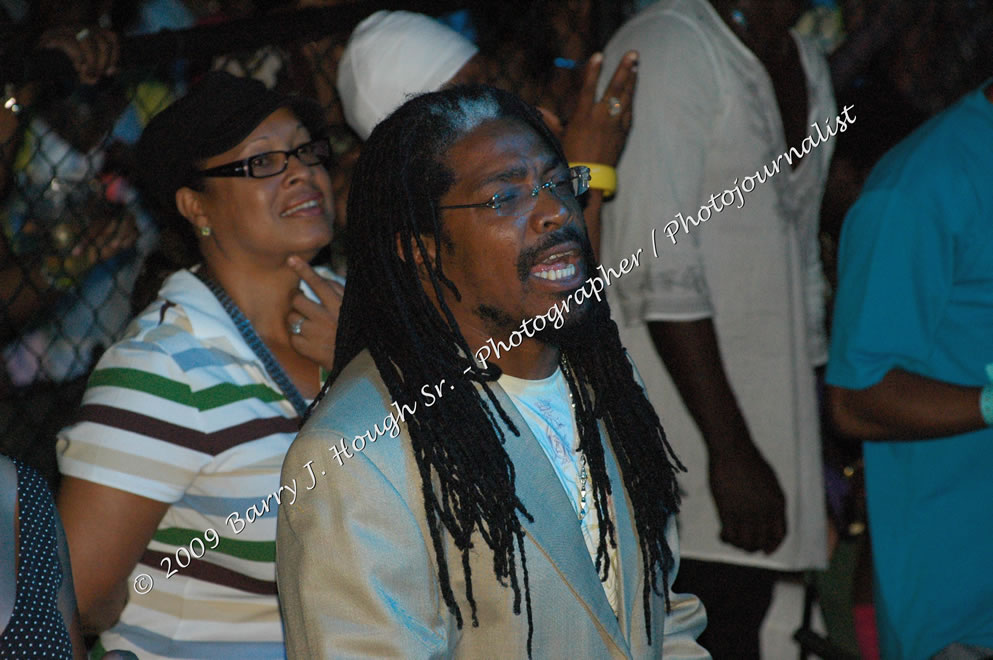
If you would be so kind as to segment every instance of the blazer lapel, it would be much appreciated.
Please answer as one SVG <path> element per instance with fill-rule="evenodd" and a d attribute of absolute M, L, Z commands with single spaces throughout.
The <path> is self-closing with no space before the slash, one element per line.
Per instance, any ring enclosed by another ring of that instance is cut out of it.
<path fill-rule="evenodd" d="M 515 484 L 517 495 L 533 518 L 533 524 L 520 517 L 525 531 L 559 571 L 579 599 L 583 602 L 595 621 L 615 643 L 625 656 L 630 656 L 629 648 L 595 570 L 573 508 L 550 462 L 513 403 L 496 383 L 489 383 L 501 406 L 520 432 L 520 436 L 515 436 L 507 427 L 503 429 L 506 439 L 505 448 L 515 467 Z M 630 590 L 624 585 L 625 594 Z"/>

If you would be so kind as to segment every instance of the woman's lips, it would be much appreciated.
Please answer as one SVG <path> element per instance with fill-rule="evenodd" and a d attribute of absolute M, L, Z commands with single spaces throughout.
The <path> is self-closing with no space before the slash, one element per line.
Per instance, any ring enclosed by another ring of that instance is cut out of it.
<path fill-rule="evenodd" d="M 305 215 L 309 216 L 316 215 L 321 215 L 325 213 L 323 206 L 323 196 L 315 195 L 295 203 L 280 213 L 280 217 L 286 217 L 296 215 Z"/>

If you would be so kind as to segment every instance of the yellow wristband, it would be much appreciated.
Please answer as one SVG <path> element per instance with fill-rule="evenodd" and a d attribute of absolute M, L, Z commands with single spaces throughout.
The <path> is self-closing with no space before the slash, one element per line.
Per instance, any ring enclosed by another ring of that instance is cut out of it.
<path fill-rule="evenodd" d="M 617 187 L 617 180 L 616 171 L 613 167 L 598 163 L 584 162 L 572 162 L 569 166 L 584 166 L 589 168 L 591 177 L 590 180 L 590 187 L 603 190 L 605 198 L 613 197 Z"/>

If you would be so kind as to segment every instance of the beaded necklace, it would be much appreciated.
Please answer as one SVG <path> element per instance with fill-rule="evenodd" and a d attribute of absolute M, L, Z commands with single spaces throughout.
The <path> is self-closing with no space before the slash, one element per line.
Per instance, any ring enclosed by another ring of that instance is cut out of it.
<path fill-rule="evenodd" d="M 587 462 L 585 452 L 581 452 L 580 485 L 579 483 L 580 495 L 579 517 L 580 521 L 584 520 L 588 512 L 587 503 L 587 491 L 588 477 Z M 575 403 L 570 403 L 573 410 L 574 423 L 576 423 L 575 418 Z M 573 402 L 573 396 L 570 390 L 569 395 L 570 402 Z"/>
<path fill-rule="evenodd" d="M 579 516 L 581 521 L 584 519 L 587 513 L 587 484 L 588 480 L 587 463 L 585 453 L 581 454 L 581 472 L 580 477 L 581 481 L 580 486 L 580 511 Z"/>
<path fill-rule="evenodd" d="M 249 347 L 261 362 L 267 373 L 276 384 L 293 407 L 299 417 L 303 417 L 307 411 L 308 405 L 295 386 L 269 350 L 255 331 L 251 323 L 235 303 L 218 283 L 204 274 L 202 268 L 196 270 L 195 275 L 205 284 L 225 310 Z"/>

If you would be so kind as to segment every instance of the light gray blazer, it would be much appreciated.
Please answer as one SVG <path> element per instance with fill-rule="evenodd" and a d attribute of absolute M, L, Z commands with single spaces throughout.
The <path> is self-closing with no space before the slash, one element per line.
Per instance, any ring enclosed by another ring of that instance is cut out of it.
<path fill-rule="evenodd" d="M 370 355 L 364 352 L 351 362 L 291 446 L 283 466 L 282 483 L 297 490 L 295 500 L 284 490 L 278 516 L 277 576 L 289 658 L 526 658 L 527 624 L 522 594 L 521 615 L 513 615 L 513 590 L 498 583 L 493 574 L 492 553 L 477 533 L 470 561 L 479 627 L 472 626 L 460 555 L 443 529 L 451 586 L 465 622 L 459 630 L 441 595 L 433 546 L 425 518 L 421 481 L 405 426 L 397 439 L 384 435 L 339 465 L 330 447 L 364 434 L 389 415 L 391 399 Z M 695 596 L 671 594 L 672 610 L 667 616 L 663 598 L 652 596 L 652 646 L 647 645 L 642 590 L 645 577 L 630 504 L 604 433 L 608 473 L 614 487 L 615 521 L 620 574 L 620 615 L 615 617 L 595 570 L 573 508 L 552 467 L 510 399 L 494 384 L 497 399 L 521 432 L 520 438 L 507 431 L 505 449 L 515 465 L 517 494 L 535 521 L 523 520 L 534 624 L 533 658 L 710 658 L 695 640 L 707 622 L 703 606 Z M 667 534 L 671 548 L 678 547 L 674 523 Z"/>

